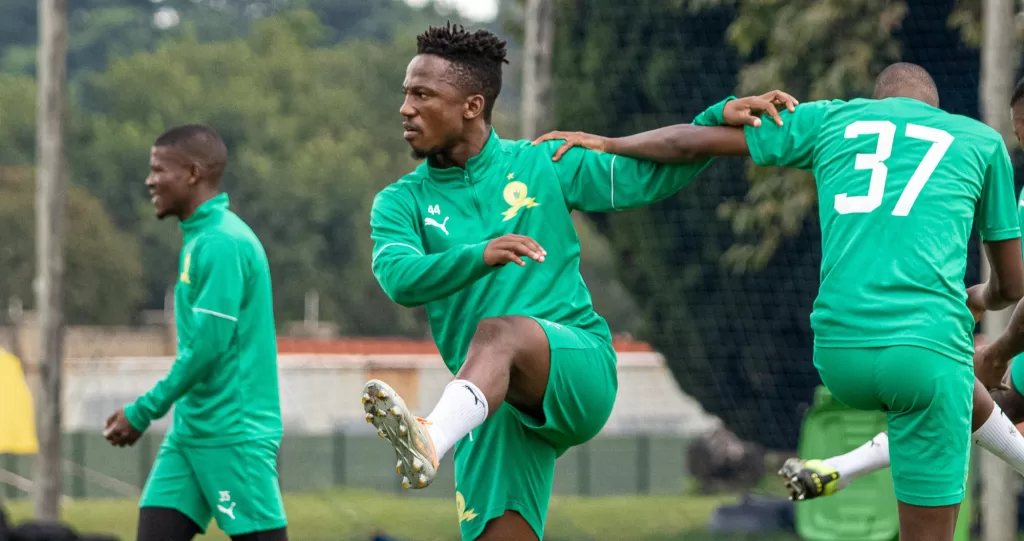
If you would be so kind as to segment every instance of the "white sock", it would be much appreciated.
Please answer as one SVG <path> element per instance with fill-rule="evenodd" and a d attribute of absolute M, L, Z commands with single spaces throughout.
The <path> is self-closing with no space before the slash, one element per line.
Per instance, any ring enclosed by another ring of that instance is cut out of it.
<path fill-rule="evenodd" d="M 826 464 L 836 469 L 840 475 L 837 485 L 837 491 L 843 489 L 855 480 L 882 469 L 889 467 L 889 444 L 887 433 L 882 432 L 861 446 L 845 454 L 824 460 Z"/>
<path fill-rule="evenodd" d="M 988 450 L 1015 469 L 1019 473 L 1024 474 L 1024 437 L 1004 413 L 998 405 L 994 405 L 993 412 L 983 425 L 972 434 L 972 440 L 981 447 Z"/>
<path fill-rule="evenodd" d="M 467 380 L 456 379 L 450 382 L 445 388 L 441 397 L 431 413 L 426 418 L 428 422 L 427 430 L 431 437 L 439 460 L 461 439 L 486 420 L 489 409 L 484 395 L 476 385 Z"/>

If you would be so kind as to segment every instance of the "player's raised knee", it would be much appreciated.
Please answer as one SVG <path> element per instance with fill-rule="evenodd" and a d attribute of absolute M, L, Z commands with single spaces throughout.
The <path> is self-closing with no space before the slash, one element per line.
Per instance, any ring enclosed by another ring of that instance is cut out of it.
<path fill-rule="evenodd" d="M 473 341 L 481 344 L 486 344 L 509 343 L 514 341 L 517 333 L 517 328 L 521 329 L 524 323 L 533 322 L 528 318 L 517 316 L 501 316 L 482 319 L 478 324 L 474 336 Z"/>

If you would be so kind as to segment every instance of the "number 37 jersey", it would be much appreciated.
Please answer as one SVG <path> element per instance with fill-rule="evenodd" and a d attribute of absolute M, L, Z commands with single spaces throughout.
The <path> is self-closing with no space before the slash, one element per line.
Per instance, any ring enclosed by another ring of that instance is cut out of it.
<path fill-rule="evenodd" d="M 816 345 L 827 347 L 876 347 L 906 345 L 924 346 L 969 364 L 973 353 L 973 319 L 967 307 L 964 278 L 968 257 L 968 245 L 973 224 L 985 243 L 1020 237 L 1012 167 L 1004 142 L 996 131 L 975 119 L 951 114 L 910 98 L 889 98 L 881 100 L 822 101 L 800 104 L 793 113 L 783 112 L 781 127 L 767 120 L 758 128 L 744 128 L 751 156 L 758 165 L 796 168 L 813 173 L 816 181 L 822 238 L 822 256 L 819 291 L 810 317 Z"/>

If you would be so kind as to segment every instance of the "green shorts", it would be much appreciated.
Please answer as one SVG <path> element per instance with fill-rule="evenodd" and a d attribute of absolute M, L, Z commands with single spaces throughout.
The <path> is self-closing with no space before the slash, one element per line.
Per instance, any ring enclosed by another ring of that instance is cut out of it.
<path fill-rule="evenodd" d="M 276 462 L 279 443 L 276 439 L 258 440 L 222 447 L 184 446 L 169 437 L 164 439 L 140 499 L 140 507 L 158 507 L 174 509 L 189 517 L 205 531 L 213 516 L 221 530 L 231 536 L 282 528 L 287 524 L 278 478 Z"/>
<path fill-rule="evenodd" d="M 897 500 L 907 504 L 930 507 L 959 504 L 965 496 L 971 446 L 971 421 L 973 406 L 974 374 L 971 358 L 957 360 L 929 349 L 912 346 L 893 346 L 874 348 L 814 348 L 814 362 L 825 385 L 836 399 L 853 408 L 864 410 L 881 410 L 887 414 L 891 471 Z"/>
<path fill-rule="evenodd" d="M 508 510 L 520 513 L 542 540 L 554 478 L 555 460 L 568 449 L 586 442 L 598 434 L 610 416 L 617 390 L 616 353 L 610 344 L 587 332 L 534 318 L 546 332 L 551 349 L 550 370 L 543 406 L 546 419 L 541 423 L 505 403 L 485 422 L 456 444 L 454 458 L 457 507 L 463 541 L 472 541 L 481 534 L 487 522 L 501 516 Z"/>

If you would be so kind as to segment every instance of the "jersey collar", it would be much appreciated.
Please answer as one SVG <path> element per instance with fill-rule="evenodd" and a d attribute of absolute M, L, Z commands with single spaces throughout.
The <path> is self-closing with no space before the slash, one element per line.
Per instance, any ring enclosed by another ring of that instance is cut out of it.
<path fill-rule="evenodd" d="M 485 173 L 495 165 L 494 159 L 500 153 L 501 141 L 493 127 L 491 127 L 489 138 L 480 152 L 467 160 L 465 169 L 457 167 L 439 168 L 432 166 L 428 159 L 423 163 L 430 178 L 437 182 L 448 182 L 457 181 L 473 184 L 485 178 Z"/>
<path fill-rule="evenodd" d="M 229 199 L 227 193 L 222 193 L 201 204 L 190 217 L 180 223 L 181 229 L 186 232 L 200 230 L 204 228 L 228 209 L 229 205 Z"/>

